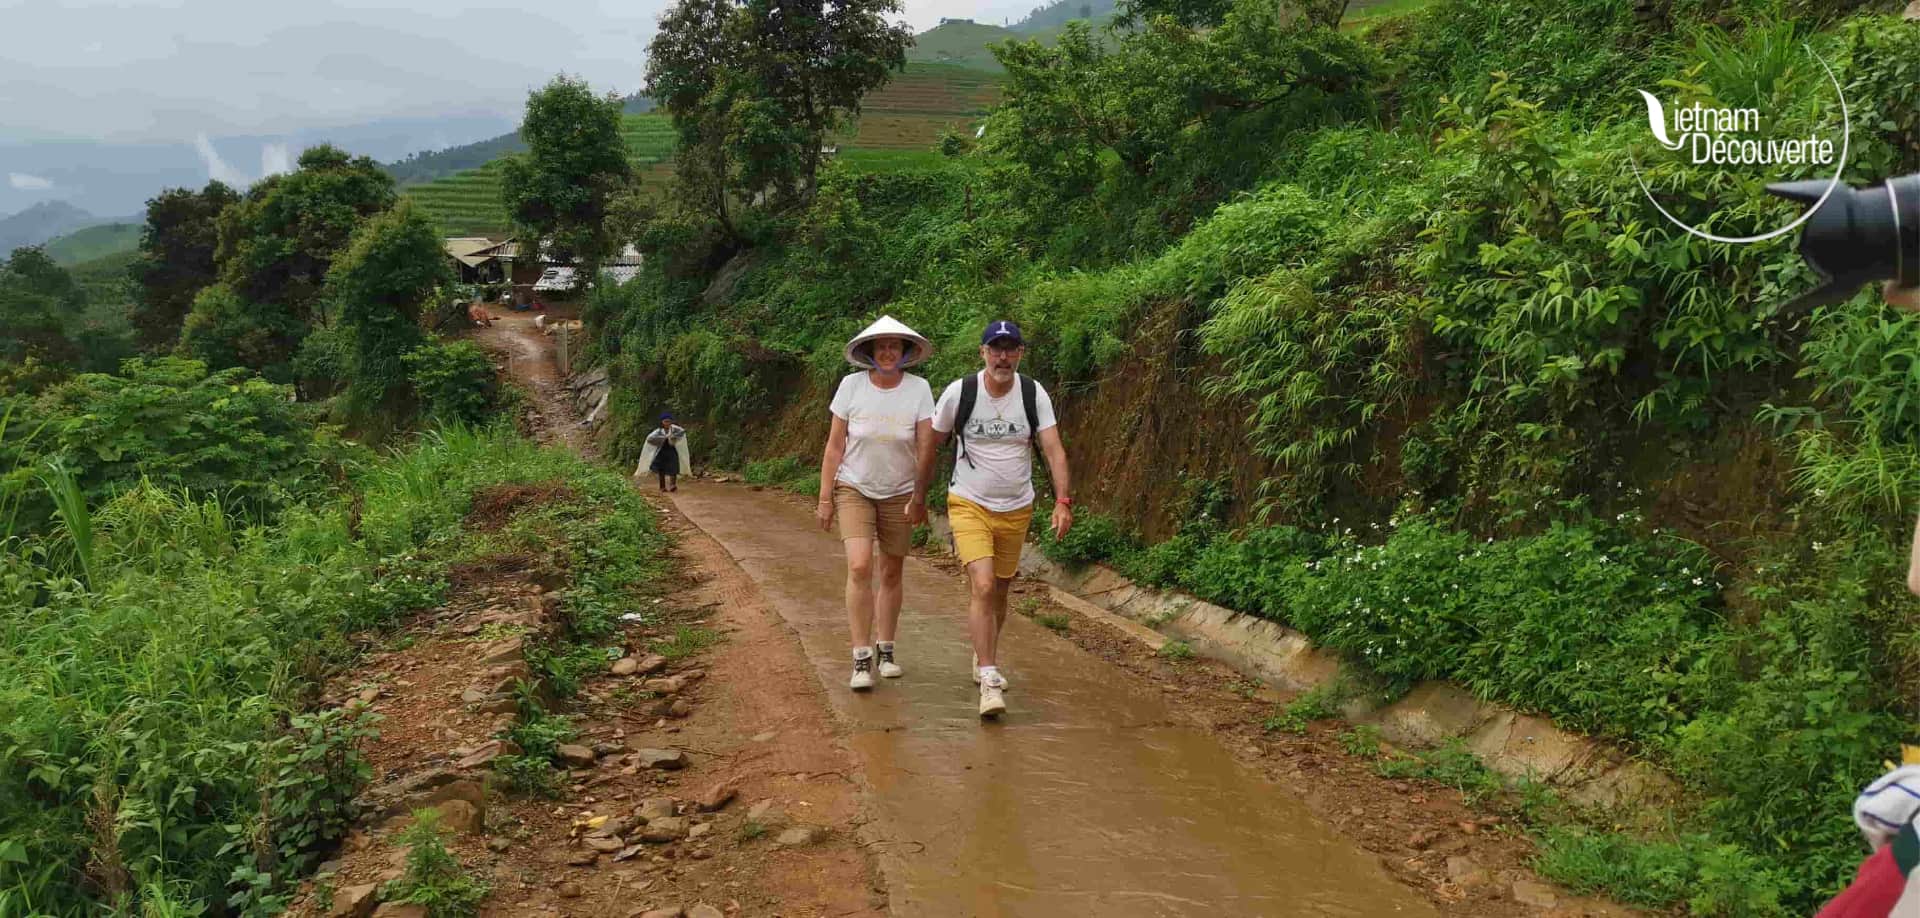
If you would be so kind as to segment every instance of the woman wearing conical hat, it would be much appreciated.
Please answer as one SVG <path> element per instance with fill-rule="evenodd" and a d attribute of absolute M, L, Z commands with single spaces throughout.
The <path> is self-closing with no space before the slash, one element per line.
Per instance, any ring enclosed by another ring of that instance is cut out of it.
<path fill-rule="evenodd" d="M 875 669 L 885 678 L 904 674 L 894 658 L 894 640 L 902 601 L 901 571 L 912 538 L 906 510 L 916 484 L 916 441 L 930 437 L 935 404 L 927 380 L 904 371 L 930 357 L 929 340 L 889 316 L 883 316 L 846 344 L 846 361 L 861 369 L 843 378 L 830 405 L 831 425 L 823 457 L 817 519 L 823 530 L 829 530 L 837 517 L 847 560 L 846 598 L 853 656 L 852 690 L 872 689 Z"/>

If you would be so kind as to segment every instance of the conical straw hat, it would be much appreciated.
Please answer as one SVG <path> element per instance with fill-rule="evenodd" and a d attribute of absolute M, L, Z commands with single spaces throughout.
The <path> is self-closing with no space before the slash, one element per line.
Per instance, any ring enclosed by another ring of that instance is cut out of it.
<path fill-rule="evenodd" d="M 856 366 L 872 369 L 874 365 L 869 349 L 865 349 L 861 346 L 878 337 L 898 337 L 910 342 L 910 346 L 901 363 L 902 369 L 920 364 L 931 356 L 931 344 L 926 338 L 890 316 L 882 316 L 848 342 L 843 353 L 847 362 Z"/>

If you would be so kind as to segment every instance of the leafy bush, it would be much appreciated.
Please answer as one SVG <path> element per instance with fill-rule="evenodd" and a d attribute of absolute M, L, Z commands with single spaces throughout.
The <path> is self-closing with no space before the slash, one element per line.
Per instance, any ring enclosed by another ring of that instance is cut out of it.
<path fill-rule="evenodd" d="M 239 370 L 209 371 L 199 362 L 171 358 L 127 360 L 119 375 L 84 374 L 55 387 L 33 402 L 20 403 L 0 442 L 0 487 L 24 501 L 17 526 L 31 532 L 45 525 L 52 508 L 29 484 L 47 462 L 56 460 L 73 471 L 89 502 L 97 504 L 123 488 L 143 480 L 218 498 L 229 509 L 258 520 L 328 486 L 340 473 L 338 462 L 346 457 L 331 434 L 303 406 L 289 401 L 289 390 Z"/>
<path fill-rule="evenodd" d="M 436 422 L 475 425 L 483 423 L 494 412 L 499 396 L 498 382 L 490 355 L 470 341 L 441 342 L 437 341 L 420 346 L 404 356 L 410 381 L 421 401 L 427 418 Z"/>

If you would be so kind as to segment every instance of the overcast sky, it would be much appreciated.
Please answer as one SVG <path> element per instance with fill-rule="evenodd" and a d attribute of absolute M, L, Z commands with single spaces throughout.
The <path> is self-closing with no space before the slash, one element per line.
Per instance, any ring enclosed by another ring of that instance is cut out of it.
<path fill-rule="evenodd" d="M 133 141 L 190 141 L 198 135 L 275 134 L 396 117 L 518 112 L 527 91 L 560 71 L 584 77 L 595 87 L 629 93 L 641 88 L 644 49 L 668 0 L 557 0 L 492 6 L 485 0 L 414 0 L 403 9 L 379 0 L 0 0 L 0 140 L 46 138 Z M 941 17 L 1018 18 L 1042 0 L 907 0 L 905 18 L 918 32 L 931 28 Z"/>

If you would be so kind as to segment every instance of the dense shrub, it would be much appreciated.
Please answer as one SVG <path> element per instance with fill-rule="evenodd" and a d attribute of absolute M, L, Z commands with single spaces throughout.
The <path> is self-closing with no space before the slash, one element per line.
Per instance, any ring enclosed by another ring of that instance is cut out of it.
<path fill-rule="evenodd" d="M 480 347 L 468 341 L 432 342 L 416 348 L 404 356 L 410 382 L 423 405 L 423 413 L 429 420 L 452 424 L 481 424 L 495 410 L 499 397 L 499 387 L 491 357 Z"/>
<path fill-rule="evenodd" d="M 291 391 L 238 369 L 210 372 L 196 361 L 164 358 L 128 360 L 119 375 L 87 374 L 70 379 L 32 402 L 15 402 L 16 414 L 0 438 L 0 487 L 22 503 L 16 531 L 38 531 L 50 517 L 53 508 L 34 483 L 49 461 L 58 461 L 73 471 L 89 502 L 97 504 L 119 489 L 143 480 L 219 500 L 228 510 L 262 518 L 329 484 L 337 477 L 342 448 L 325 428 L 316 427 L 313 412 L 290 400 Z"/>

